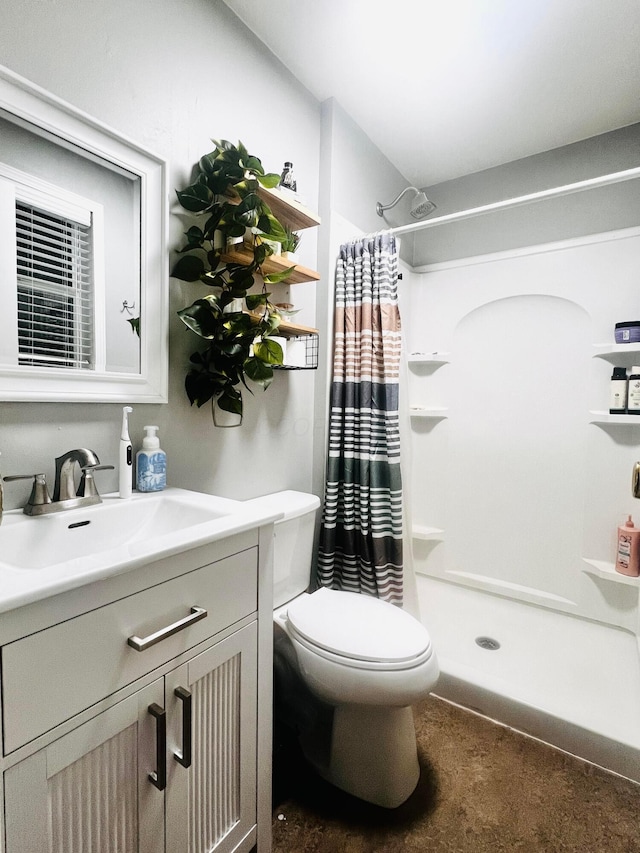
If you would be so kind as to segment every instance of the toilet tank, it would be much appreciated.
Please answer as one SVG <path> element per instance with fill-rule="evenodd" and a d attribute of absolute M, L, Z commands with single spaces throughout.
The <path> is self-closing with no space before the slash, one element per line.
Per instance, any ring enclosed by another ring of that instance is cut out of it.
<path fill-rule="evenodd" d="M 284 518 L 274 524 L 274 609 L 283 605 L 306 590 L 310 584 L 316 515 L 321 502 L 315 495 L 294 491 L 283 491 L 273 494 L 270 498 L 276 508 L 284 513 Z"/>

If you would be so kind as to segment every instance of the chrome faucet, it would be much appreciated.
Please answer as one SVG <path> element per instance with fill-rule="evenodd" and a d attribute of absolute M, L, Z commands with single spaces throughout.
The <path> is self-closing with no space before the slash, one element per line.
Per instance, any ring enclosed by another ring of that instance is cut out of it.
<path fill-rule="evenodd" d="M 33 479 L 32 491 L 23 511 L 28 515 L 40 515 L 102 503 L 96 487 L 93 475 L 96 470 L 114 469 L 112 465 L 101 465 L 97 454 L 92 450 L 80 448 L 70 451 L 55 459 L 56 470 L 53 499 L 49 496 L 45 474 L 10 475 L 0 479 L 0 521 L 1 519 L 1 479 L 7 482 L 23 479 Z M 76 491 L 75 478 L 76 465 L 80 469 L 81 475 L 80 483 Z"/>
<path fill-rule="evenodd" d="M 55 459 L 55 480 L 53 498 L 53 502 L 65 501 L 76 497 L 75 475 L 76 463 L 82 471 L 82 468 L 97 468 L 100 464 L 99 459 L 93 450 L 81 448 L 70 451 Z"/>

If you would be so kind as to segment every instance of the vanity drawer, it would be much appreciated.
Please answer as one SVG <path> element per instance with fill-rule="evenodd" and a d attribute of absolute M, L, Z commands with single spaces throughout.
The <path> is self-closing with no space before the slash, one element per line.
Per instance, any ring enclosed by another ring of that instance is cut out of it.
<path fill-rule="evenodd" d="M 5 755 L 10 752 L 253 612 L 257 610 L 257 549 L 252 548 L 6 645 L 2 648 L 2 678 Z M 128 643 L 129 638 L 146 638 L 172 625 L 176 630 L 139 652 Z M 190 612 L 195 607 L 207 610 L 207 617 L 196 618 L 202 614 Z"/>

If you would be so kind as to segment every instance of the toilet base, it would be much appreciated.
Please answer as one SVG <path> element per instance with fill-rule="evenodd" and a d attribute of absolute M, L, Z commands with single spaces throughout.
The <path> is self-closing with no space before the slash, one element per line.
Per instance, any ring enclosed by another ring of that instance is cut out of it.
<path fill-rule="evenodd" d="M 309 758 L 323 777 L 340 789 L 365 801 L 387 808 L 396 808 L 406 801 L 416 788 L 420 774 L 412 707 L 382 707 L 358 705 L 336 706 L 334 713 L 328 764 L 317 762 L 317 755 L 307 754 Z"/>

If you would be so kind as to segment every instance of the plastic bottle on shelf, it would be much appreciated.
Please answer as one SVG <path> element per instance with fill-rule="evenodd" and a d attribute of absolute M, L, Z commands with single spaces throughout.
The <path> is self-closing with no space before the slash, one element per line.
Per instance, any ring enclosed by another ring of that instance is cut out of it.
<path fill-rule="evenodd" d="M 640 415 L 640 366 L 632 366 L 628 381 L 628 388 L 627 411 L 628 414 Z"/>
<path fill-rule="evenodd" d="M 614 367 L 610 385 L 609 414 L 625 414 L 627 410 L 628 381 L 625 367 Z"/>
<path fill-rule="evenodd" d="M 635 527 L 631 515 L 629 515 L 627 521 L 622 525 L 618 527 L 617 534 L 617 549 L 615 566 L 615 570 L 619 573 L 624 575 L 633 577 L 640 576 L 640 530 Z"/>

